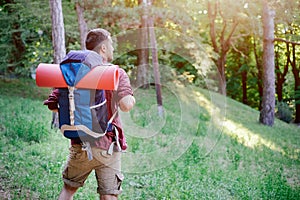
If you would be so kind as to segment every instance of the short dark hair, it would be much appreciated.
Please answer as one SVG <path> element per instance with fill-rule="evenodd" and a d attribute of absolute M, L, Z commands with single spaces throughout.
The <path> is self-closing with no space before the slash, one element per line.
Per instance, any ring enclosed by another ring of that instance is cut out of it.
<path fill-rule="evenodd" d="M 85 43 L 88 50 L 91 50 L 98 51 L 98 48 L 97 48 L 101 43 L 109 38 L 110 34 L 107 30 L 100 28 L 96 28 L 98 29 L 93 29 L 88 32 Z"/>

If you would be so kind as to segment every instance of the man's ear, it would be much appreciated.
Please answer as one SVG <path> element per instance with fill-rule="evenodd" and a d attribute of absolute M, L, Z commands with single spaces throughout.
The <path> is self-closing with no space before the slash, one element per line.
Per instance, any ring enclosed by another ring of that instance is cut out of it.
<path fill-rule="evenodd" d="M 102 52 L 106 52 L 106 46 L 103 42 L 103 44 L 101 44 L 101 50 Z"/>

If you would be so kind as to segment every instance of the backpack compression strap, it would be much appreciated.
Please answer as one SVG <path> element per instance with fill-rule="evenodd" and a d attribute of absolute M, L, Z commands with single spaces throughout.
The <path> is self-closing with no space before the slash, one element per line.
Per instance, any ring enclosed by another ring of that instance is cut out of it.
<path fill-rule="evenodd" d="M 65 131 L 82 131 L 91 136 L 97 139 L 98 138 L 103 137 L 107 132 L 108 127 L 110 126 L 117 113 L 117 111 L 116 111 L 107 123 L 107 128 L 104 133 L 98 133 L 91 130 L 87 127 L 83 125 L 65 125 L 67 124 L 62 125 L 60 129 L 63 134 L 64 132 Z M 70 115 L 71 117 L 71 112 Z"/>
<path fill-rule="evenodd" d="M 75 120 L 74 114 L 75 108 L 74 93 L 74 89 L 76 88 L 69 86 L 68 85 L 69 95 L 68 94 L 69 102 L 69 107 L 70 121 L 70 125 L 73 126 L 74 126 L 74 118 Z"/>
<path fill-rule="evenodd" d="M 60 129 L 63 134 L 65 130 L 66 131 L 82 131 L 89 135 L 90 136 L 95 137 L 93 138 L 98 138 L 103 137 L 106 133 L 107 132 L 102 133 L 98 133 L 91 130 L 87 127 L 83 125 L 69 125 L 63 124 L 65 125 L 62 125 Z"/>

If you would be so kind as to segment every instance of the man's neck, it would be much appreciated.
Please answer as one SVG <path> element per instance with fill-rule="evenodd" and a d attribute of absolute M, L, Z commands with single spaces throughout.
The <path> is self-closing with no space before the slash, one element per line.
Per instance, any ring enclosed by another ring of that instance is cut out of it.
<path fill-rule="evenodd" d="M 108 63 L 107 59 L 101 52 L 99 53 L 102 58 L 103 63 L 106 64 Z"/>

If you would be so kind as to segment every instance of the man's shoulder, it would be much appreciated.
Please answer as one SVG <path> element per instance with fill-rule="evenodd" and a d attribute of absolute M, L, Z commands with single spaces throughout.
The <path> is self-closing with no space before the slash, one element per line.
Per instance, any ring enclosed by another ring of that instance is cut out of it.
<path fill-rule="evenodd" d="M 88 50 L 70 50 L 63 60 L 62 63 L 69 62 L 80 62 L 86 65 L 91 68 L 95 67 L 96 66 L 103 65 L 103 60 L 101 56 L 102 55 L 100 55 L 94 51 Z"/>
<path fill-rule="evenodd" d="M 126 71 L 122 68 L 119 67 L 118 69 L 119 77 L 128 77 L 128 75 Z"/>

